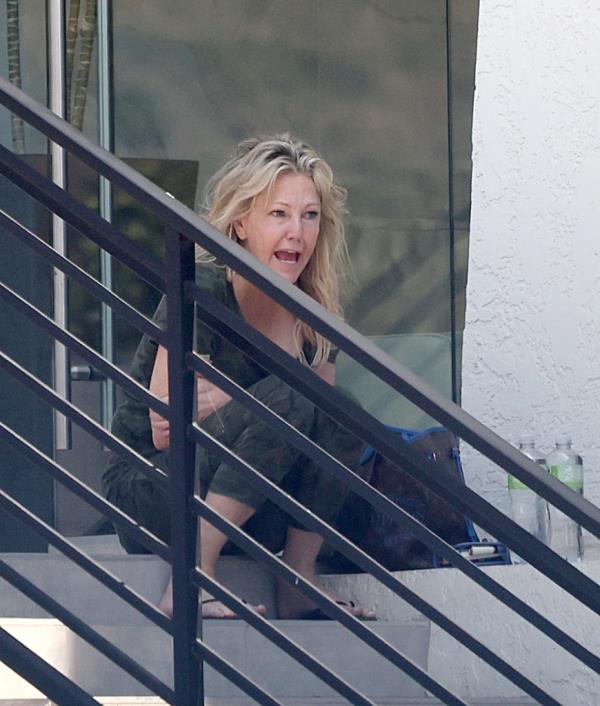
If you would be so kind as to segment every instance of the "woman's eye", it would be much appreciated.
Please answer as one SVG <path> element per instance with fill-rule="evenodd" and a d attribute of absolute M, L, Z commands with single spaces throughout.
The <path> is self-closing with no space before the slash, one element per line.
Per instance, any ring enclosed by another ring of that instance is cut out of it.
<path fill-rule="evenodd" d="M 315 210 L 311 210 L 311 211 L 306 212 L 305 217 L 310 220 L 313 220 L 319 217 L 319 212 Z"/>
<path fill-rule="evenodd" d="M 273 209 L 275 210 L 271 211 L 271 215 L 275 216 L 276 217 L 283 217 L 285 214 L 283 210 L 281 209 Z"/>

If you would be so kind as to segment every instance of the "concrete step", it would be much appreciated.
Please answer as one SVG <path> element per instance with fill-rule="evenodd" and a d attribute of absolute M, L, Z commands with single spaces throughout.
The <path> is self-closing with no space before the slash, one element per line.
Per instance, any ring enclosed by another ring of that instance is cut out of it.
<path fill-rule="evenodd" d="M 21 574 L 80 617 L 94 623 L 134 624 L 146 621 L 137 612 L 86 572 L 57 552 L 35 554 L 31 553 L 0 554 L 0 558 Z M 149 601 L 158 603 L 170 576 L 169 565 L 153 555 L 127 555 L 123 552 L 104 551 L 95 547 L 85 546 L 91 557 L 105 569 Z M 218 566 L 218 579 L 235 594 L 253 603 L 261 602 L 266 605 L 270 619 L 276 617 L 274 584 L 271 575 L 255 562 L 242 557 L 225 557 L 220 558 Z M 32 618 L 49 617 L 43 610 L 7 583 L 0 579 L 0 616 Z"/>
<path fill-rule="evenodd" d="M 57 551 L 44 554 L 5 554 L 0 558 L 131 655 L 167 683 L 171 683 L 171 652 L 169 637 Z M 146 691 L 10 585 L 0 581 L 0 616 L 4 617 L 2 624 L 21 635 L 24 642 L 92 693 L 108 695 L 144 695 Z M 373 691 L 374 696 L 423 696 L 424 690 L 335 623 L 327 621 L 276 621 L 288 635 L 361 690 Z M 238 621 L 212 621 L 205 623 L 204 636 L 209 645 L 280 698 L 336 697 L 335 693 L 274 647 L 253 629 Z M 154 556 L 128 556 L 121 549 L 113 536 L 72 540 L 107 570 L 151 602 L 158 602 L 169 576 L 169 566 Z M 218 566 L 219 579 L 237 595 L 247 600 L 266 603 L 269 618 L 275 618 L 275 594 L 272 576 L 254 562 L 241 557 L 222 557 Z M 427 662 L 429 626 L 427 621 L 401 621 L 375 624 L 374 630 L 425 669 Z M 207 694 L 227 699 L 241 697 L 240 693 L 218 674 L 207 668 Z M 19 686 L 10 686 L 13 698 L 40 695 L 17 679 Z M 0 698 L 8 693 L 9 676 L 0 677 Z"/>
<path fill-rule="evenodd" d="M 279 629 L 344 679 L 374 700 L 426 697 L 425 690 L 338 624 L 330 621 L 272 621 Z M 277 699 L 319 699 L 339 700 L 338 694 L 294 661 L 243 621 L 214 621 L 205 621 L 203 628 L 204 642 Z M 91 694 L 140 696 L 149 694 L 146 689 L 81 640 L 55 619 L 15 619 L 0 619 L 0 625 L 27 646 Z M 168 685 L 172 684 L 171 642 L 169 636 L 154 626 L 110 624 L 93 626 L 103 635 Z M 429 623 L 369 623 L 373 631 L 421 667 L 426 670 L 429 636 Z M 244 696 L 236 687 L 208 666 L 205 672 L 205 693 L 212 698 L 224 699 L 229 703 Z M 19 699 L 40 697 L 39 693 L 0 664 L 0 695 L 5 698 Z"/>
<path fill-rule="evenodd" d="M 600 705 L 600 681 L 595 673 L 549 640 L 455 569 L 399 572 L 395 575 L 402 584 L 430 603 L 505 659 L 562 703 L 574 706 Z M 138 614 L 57 553 L 40 555 L 5 555 L 1 556 L 83 618 L 100 625 L 148 625 Z M 485 572 L 564 629 L 594 653 L 600 653 L 600 617 L 575 601 L 529 565 L 487 567 Z M 520 691 L 438 627 L 432 624 L 429 643 L 428 668 L 431 675 L 471 704 L 488 697 L 519 698 Z M 113 538 L 83 538 L 99 562 L 151 601 L 158 601 L 168 577 L 168 567 L 153 556 L 130 557 L 123 554 Z M 341 596 L 353 598 L 365 606 L 376 608 L 380 620 L 394 624 L 421 623 L 422 616 L 369 575 L 321 576 L 324 584 Z M 221 578 L 234 592 L 250 600 L 266 602 L 273 616 L 273 587 L 269 575 L 250 561 L 225 556 L 220 566 Z M 0 616 L 25 617 L 45 617 L 42 611 L 0 580 Z M 600 559 L 586 556 L 577 568 L 600 585 Z"/>

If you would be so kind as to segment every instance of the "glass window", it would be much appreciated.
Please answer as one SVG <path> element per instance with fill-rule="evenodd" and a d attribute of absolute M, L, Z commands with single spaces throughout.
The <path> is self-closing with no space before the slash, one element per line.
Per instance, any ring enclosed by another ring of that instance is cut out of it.
<path fill-rule="evenodd" d="M 192 159 L 197 165 L 196 186 L 200 195 L 204 184 L 240 139 L 252 135 L 288 130 L 314 144 L 330 160 L 349 192 L 348 234 L 356 281 L 350 284 L 347 312 L 349 322 L 365 334 L 391 334 L 450 330 L 445 9 L 444 2 L 357 2 L 350 0 L 299 3 L 289 0 L 276 2 L 202 3 L 179 0 L 166 4 L 161 2 L 139 3 L 115 4 L 114 27 L 116 149 L 119 156 L 163 160 Z"/>
<path fill-rule="evenodd" d="M 448 396 L 458 398 L 460 343 L 463 320 L 470 179 L 470 117 L 472 106 L 475 43 L 478 4 L 470 0 L 454 3 L 447 18 L 447 2 L 337 0 L 333 2 L 239 2 L 234 5 L 201 3 L 179 0 L 168 5 L 157 1 L 143 5 L 150 10 L 141 14 L 137 3 L 118 3 L 114 15 L 114 43 L 116 151 L 122 157 L 153 161 L 155 174 L 167 177 L 177 159 L 198 166 L 194 182 L 196 207 L 201 204 L 204 184 L 241 138 L 285 130 L 301 136 L 322 151 L 349 192 L 348 239 L 354 274 L 347 282 L 346 315 L 350 324 L 377 342 Z M 168 190 L 187 201 L 181 189 L 191 184 L 183 180 Z M 363 390 L 372 387 L 367 375 L 363 380 Z M 358 370 L 347 371 L 354 381 Z"/>

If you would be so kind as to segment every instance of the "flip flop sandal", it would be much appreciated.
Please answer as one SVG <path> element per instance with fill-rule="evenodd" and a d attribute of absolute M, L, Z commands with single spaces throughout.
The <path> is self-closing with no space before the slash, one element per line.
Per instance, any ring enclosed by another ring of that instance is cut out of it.
<path fill-rule="evenodd" d="M 334 620 L 329 616 L 321 609 L 317 608 L 301 615 L 296 619 L 305 620 Z M 348 607 L 353 608 L 357 605 L 352 601 L 338 600 L 334 602 L 341 607 Z M 355 616 L 359 619 L 369 621 L 378 619 L 375 616 L 371 617 L 365 616 Z"/>

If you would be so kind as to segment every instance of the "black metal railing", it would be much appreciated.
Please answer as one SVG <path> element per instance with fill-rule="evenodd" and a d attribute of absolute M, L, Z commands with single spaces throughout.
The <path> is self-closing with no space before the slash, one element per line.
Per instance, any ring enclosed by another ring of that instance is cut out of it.
<path fill-rule="evenodd" d="M 8 83 L 0 79 L 0 103 L 130 195 L 164 223 L 167 244 L 165 264 L 141 251 L 120 231 L 81 204 L 4 147 L 0 147 L 0 173 L 168 296 L 168 320 L 165 332 L 0 209 L 0 226 L 50 264 L 67 274 L 138 329 L 159 342 L 169 351 L 169 402 L 168 406 L 1 282 L 0 298 L 136 398 L 171 421 L 169 475 L 135 452 L 1 351 L 0 367 L 49 404 L 151 478 L 170 485 L 173 542 L 165 544 L 1 422 L 0 438 L 110 519 L 115 525 L 172 565 L 174 597 L 172 620 L 7 494 L 0 490 L 0 506 L 41 536 L 173 638 L 173 688 L 161 682 L 82 621 L 0 560 L 0 576 L 64 623 L 154 693 L 176 706 L 190 706 L 203 697 L 202 663 L 209 664 L 260 703 L 276 705 L 277 701 L 217 654 L 203 641 L 197 614 L 198 590 L 204 588 L 234 610 L 239 616 L 353 704 L 372 704 L 371 700 L 318 661 L 271 622 L 252 611 L 227 590 L 196 567 L 196 529 L 198 516 L 215 525 L 246 553 L 263 564 L 281 580 L 292 584 L 326 613 L 446 704 L 466 703 L 377 634 L 194 495 L 194 454 L 196 442 L 227 461 L 247 482 L 307 528 L 323 535 L 327 542 L 448 633 L 541 704 L 559 704 L 555 698 L 403 584 L 399 579 L 192 422 L 194 375 L 199 372 L 245 406 L 302 453 L 380 511 L 409 530 L 419 540 L 594 671 L 600 673 L 600 658 L 465 558 L 417 520 L 193 352 L 193 318 L 198 317 L 334 419 L 448 501 L 593 611 L 600 613 L 599 586 L 463 484 L 436 473 L 435 467 L 372 417 L 248 325 L 243 319 L 198 290 L 195 284 L 194 248 L 201 246 L 324 335 L 348 355 L 591 532 L 600 537 L 600 510 L 548 474 L 464 411 L 440 395 L 344 323 L 322 309 L 311 298 L 283 280 L 198 216 Z M 0 654 L 3 660 L 56 702 L 70 704 L 97 703 L 0 630 Z"/>

